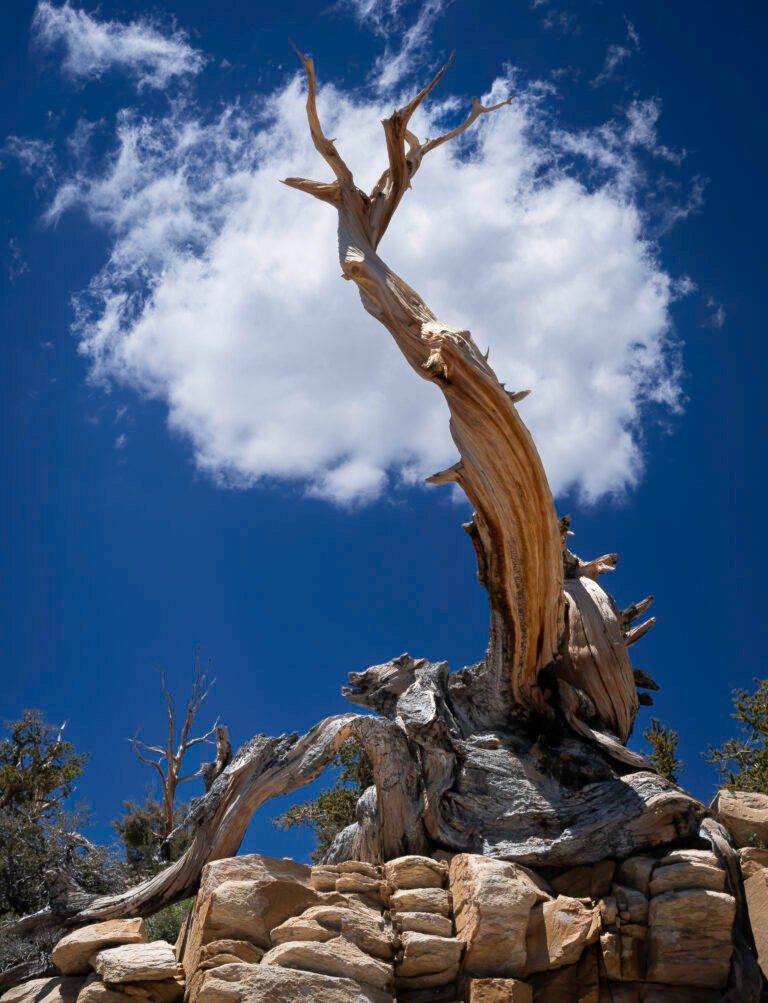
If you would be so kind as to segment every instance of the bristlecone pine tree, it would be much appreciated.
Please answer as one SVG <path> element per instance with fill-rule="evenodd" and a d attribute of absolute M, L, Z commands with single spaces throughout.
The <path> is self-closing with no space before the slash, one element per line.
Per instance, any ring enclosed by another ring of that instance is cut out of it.
<path fill-rule="evenodd" d="M 672 782 L 677 783 L 683 766 L 682 762 L 677 756 L 677 750 L 679 743 L 679 733 L 660 723 L 658 718 L 652 717 L 648 728 L 643 731 L 643 738 L 651 745 L 651 750 L 648 756 L 649 761 L 659 774 Z"/>
<path fill-rule="evenodd" d="M 742 688 L 734 690 L 733 699 L 734 710 L 731 716 L 739 725 L 740 736 L 727 741 L 718 747 L 710 746 L 705 756 L 708 762 L 718 768 L 723 786 L 738 790 L 768 794 L 768 680 L 754 679 L 756 690 L 752 693 Z"/>
<path fill-rule="evenodd" d="M 447 665 L 405 655 L 351 676 L 343 695 L 371 713 L 338 715 L 321 721 L 305 735 L 255 736 L 236 753 L 184 820 L 192 841 L 180 860 L 123 895 L 54 902 L 57 914 L 74 923 L 151 913 L 194 892 L 205 863 L 237 853 L 253 813 L 269 799 L 292 792 L 317 778 L 351 737 L 364 747 L 374 778 L 356 806 L 356 820 L 334 839 L 325 860 L 356 859 L 377 862 L 410 853 L 466 850 L 537 866 L 571 866 L 629 854 L 667 840 L 668 834 L 708 840 L 734 874 L 738 863 L 727 834 L 702 804 L 653 770 L 647 760 L 626 748 L 640 704 L 637 688 L 654 688 L 652 679 L 632 666 L 628 651 L 653 625 L 653 619 L 633 625 L 651 604 L 651 596 L 621 611 L 598 581 L 618 563 L 615 553 L 584 561 L 566 548 L 570 520 L 558 518 L 540 457 L 516 407 L 528 392 L 506 389 L 468 331 L 446 325 L 408 284 L 390 269 L 377 251 L 399 205 L 433 150 L 457 138 L 486 114 L 503 114 L 509 99 L 487 108 L 475 99 L 464 123 L 423 143 L 412 131 L 412 116 L 447 71 L 445 66 L 423 90 L 383 122 L 387 164 L 370 193 L 357 188 L 350 165 L 323 130 L 317 111 L 314 61 L 299 53 L 307 76 L 307 117 L 311 138 L 332 179 L 323 181 L 289 178 L 285 183 L 337 213 L 339 258 L 343 278 L 356 286 L 364 308 L 385 327 L 413 371 L 444 394 L 458 458 L 452 466 L 427 479 L 432 484 L 459 484 L 476 510 L 466 528 L 476 552 L 479 579 L 489 595 L 490 627 L 487 651 L 481 662 L 450 674 Z M 34 926 L 50 922 L 50 911 L 20 921 Z"/>
<path fill-rule="evenodd" d="M 38 710 L 26 710 L 19 719 L 8 723 L 6 736 L 0 742 L 0 917 L 6 919 L 44 909 L 49 900 L 51 874 L 66 870 L 81 887 L 92 894 L 115 891 L 122 887 L 120 868 L 108 851 L 91 843 L 81 832 L 88 820 L 82 808 L 68 808 L 67 803 L 88 758 L 64 738 L 65 723 L 58 727 L 47 722 Z M 32 928 L 28 933 L 0 936 L 0 972 L 21 963 L 44 967 L 47 963 L 44 952 L 50 948 L 53 934 Z"/>

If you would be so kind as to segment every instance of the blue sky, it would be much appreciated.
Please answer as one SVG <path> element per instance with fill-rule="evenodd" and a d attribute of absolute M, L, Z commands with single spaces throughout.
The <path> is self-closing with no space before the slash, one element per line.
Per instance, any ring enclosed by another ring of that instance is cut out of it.
<path fill-rule="evenodd" d="M 291 0 L 256 10 L 238 0 L 216 4 L 101 3 L 98 7 L 18 2 L 3 9 L 0 258 L 2 533 L 2 717 L 38 706 L 93 757 L 77 793 L 93 807 L 96 834 L 105 837 L 123 798 L 140 797 L 150 779 L 124 740 L 140 726 L 147 741 L 163 730 L 159 669 L 183 696 L 198 643 L 218 677 L 207 712 L 228 723 L 235 745 L 257 732 L 300 730 L 347 707 L 338 692 L 348 673 L 408 651 L 459 667 L 482 657 L 487 610 L 461 526 L 469 510 L 444 488 L 422 488 L 421 477 L 453 460 L 441 401 L 414 377 L 338 275 L 331 211 L 278 184 L 288 174 L 322 175 L 304 130 L 300 77 L 289 37 L 317 58 L 323 116 L 362 179 L 373 181 L 384 163 L 378 120 L 456 48 L 455 64 L 418 126 L 425 132 L 460 121 L 473 93 L 517 99 L 455 149 L 433 154 L 398 214 L 381 250 L 448 323 L 469 325 L 508 386 L 534 389 L 520 411 L 535 432 L 561 511 L 574 514 L 575 549 L 586 558 L 615 549 L 622 558 L 609 586 L 623 605 L 653 592 L 658 625 L 632 654 L 663 686 L 652 712 L 641 710 L 638 735 L 653 712 L 680 732 L 687 787 L 708 799 L 716 782 L 699 751 L 730 734 L 729 693 L 764 672 L 763 562 L 759 535 L 765 431 L 765 352 L 757 321 L 765 308 L 762 65 L 763 14 L 756 4 L 572 3 L 550 0 L 476 7 L 465 0 L 347 0 L 327 7 Z M 280 855 L 307 853 L 307 839 L 273 832 L 268 806 L 253 823 L 246 846 Z"/>

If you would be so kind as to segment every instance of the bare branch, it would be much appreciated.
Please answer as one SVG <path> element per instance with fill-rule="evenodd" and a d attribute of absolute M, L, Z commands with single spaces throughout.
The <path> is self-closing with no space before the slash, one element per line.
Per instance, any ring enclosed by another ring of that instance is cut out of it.
<path fill-rule="evenodd" d="M 144 756 L 139 749 L 137 739 L 135 738 L 129 740 L 132 744 L 133 750 L 139 760 L 144 764 L 154 768 L 159 774 L 163 790 L 165 791 L 167 783 L 161 764 Z"/>
<path fill-rule="evenodd" d="M 184 747 L 185 752 L 199 744 L 206 743 L 216 745 L 215 741 L 212 741 L 212 738 L 216 733 L 219 724 L 219 720 L 217 717 L 216 721 L 209 731 L 202 735 L 189 740 Z"/>
<path fill-rule="evenodd" d="M 161 673 L 161 685 L 166 699 L 168 718 L 168 726 L 169 730 L 168 739 L 167 753 L 169 760 L 173 755 L 173 749 L 175 737 L 175 720 L 172 696 L 165 683 L 164 673 Z"/>
<path fill-rule="evenodd" d="M 204 766 L 202 766 L 193 774 L 182 777 L 178 777 L 177 782 L 179 784 L 198 778 L 203 776 Z"/>
<path fill-rule="evenodd" d="M 492 106 L 483 106 L 475 96 L 472 100 L 472 109 L 468 117 L 462 125 L 435 139 L 427 141 L 421 148 L 422 157 L 439 146 L 455 138 L 469 128 L 481 115 L 493 112 L 511 103 L 514 97 L 510 97 Z"/>
<path fill-rule="evenodd" d="M 652 617 L 641 624 L 628 630 L 624 635 L 625 644 L 628 648 L 634 644 L 647 634 L 656 622 L 656 618 Z"/>
<path fill-rule="evenodd" d="M 433 78 L 407 105 L 395 112 L 391 120 L 398 116 L 402 124 L 403 134 L 405 136 L 405 131 L 410 119 L 415 111 L 439 82 L 452 63 L 455 55 L 455 49 L 449 57 L 447 61 Z"/>
<path fill-rule="evenodd" d="M 306 108 L 311 136 L 315 147 L 334 173 L 340 185 L 350 189 L 354 187 L 354 183 L 352 173 L 341 156 L 336 149 L 334 142 L 325 136 L 320 123 L 316 102 L 316 78 L 313 60 L 302 53 L 292 42 L 293 48 L 303 63 L 307 78 L 308 86 L 308 92 Z"/>
<path fill-rule="evenodd" d="M 150 746 L 137 738 L 132 739 L 132 741 L 145 750 L 159 755 L 165 758 L 165 750 L 160 747 L 156 746 Z"/>
<path fill-rule="evenodd" d="M 337 204 L 341 197 L 340 187 L 337 182 L 326 183 L 300 178 L 286 178 L 281 182 L 288 186 L 307 193 L 320 200 L 332 204 Z"/>
<path fill-rule="evenodd" d="M 420 167 L 423 157 L 432 150 L 456 137 L 467 129 L 482 115 L 496 110 L 510 103 L 512 97 L 492 106 L 482 106 L 477 98 L 473 98 L 472 109 L 464 123 L 446 134 L 422 144 L 408 128 L 409 121 L 415 111 L 440 80 L 453 60 L 453 53 L 448 61 L 424 89 L 405 106 L 383 122 L 389 160 L 389 166 L 377 183 L 370 195 L 369 227 L 374 247 L 378 246 L 405 192 L 411 185 L 411 180 Z"/>

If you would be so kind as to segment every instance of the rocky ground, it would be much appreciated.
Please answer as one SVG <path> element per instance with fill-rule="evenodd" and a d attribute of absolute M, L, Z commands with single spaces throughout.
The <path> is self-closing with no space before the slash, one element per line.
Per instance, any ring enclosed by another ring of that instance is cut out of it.
<path fill-rule="evenodd" d="M 176 945 L 148 940 L 143 919 L 110 920 L 73 930 L 58 943 L 52 957 L 60 975 L 30 981 L 3 994 L 2 1003 L 215 1003 L 300 1003 L 428 1003 L 551 1003 L 612 1001 L 658 1003 L 699 1003 L 727 999 L 740 903 L 746 903 L 757 959 L 764 973 L 768 970 L 768 849 L 743 844 L 765 843 L 768 832 L 768 797 L 721 792 L 716 803 L 720 819 L 740 844 L 741 878 L 737 888 L 713 851 L 693 846 L 678 846 L 543 874 L 516 863 L 473 854 L 406 856 L 378 866 L 356 861 L 310 867 L 288 860 L 249 855 L 208 864 L 193 909 Z"/>

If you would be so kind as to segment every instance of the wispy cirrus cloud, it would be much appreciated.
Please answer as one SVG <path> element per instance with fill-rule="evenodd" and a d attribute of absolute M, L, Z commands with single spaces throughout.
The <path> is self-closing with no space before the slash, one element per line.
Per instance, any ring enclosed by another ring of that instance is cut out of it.
<path fill-rule="evenodd" d="M 173 78 L 198 74 L 205 61 L 203 54 L 190 46 L 185 33 L 178 31 L 166 33 L 145 18 L 128 23 L 101 20 L 81 9 L 74 7 L 66 0 L 60 7 L 46 0 L 40 0 L 36 8 L 32 25 L 33 38 L 42 48 L 60 50 L 62 54 L 61 71 L 73 79 L 97 79 L 110 70 L 120 70 L 133 79 L 138 88 L 164 88 Z"/>
<path fill-rule="evenodd" d="M 640 41 L 639 36 L 632 22 L 625 18 L 626 34 L 625 44 L 612 44 L 608 46 L 602 69 L 591 82 L 593 87 L 599 87 L 606 83 L 614 77 L 618 68 L 640 50 Z"/>
<path fill-rule="evenodd" d="M 342 0 L 340 7 L 351 14 L 361 27 L 372 32 L 386 41 L 382 55 L 377 59 L 372 80 L 380 92 L 385 93 L 409 76 L 420 70 L 431 39 L 431 30 L 453 0 L 422 0 L 416 3 L 411 0 Z"/>

